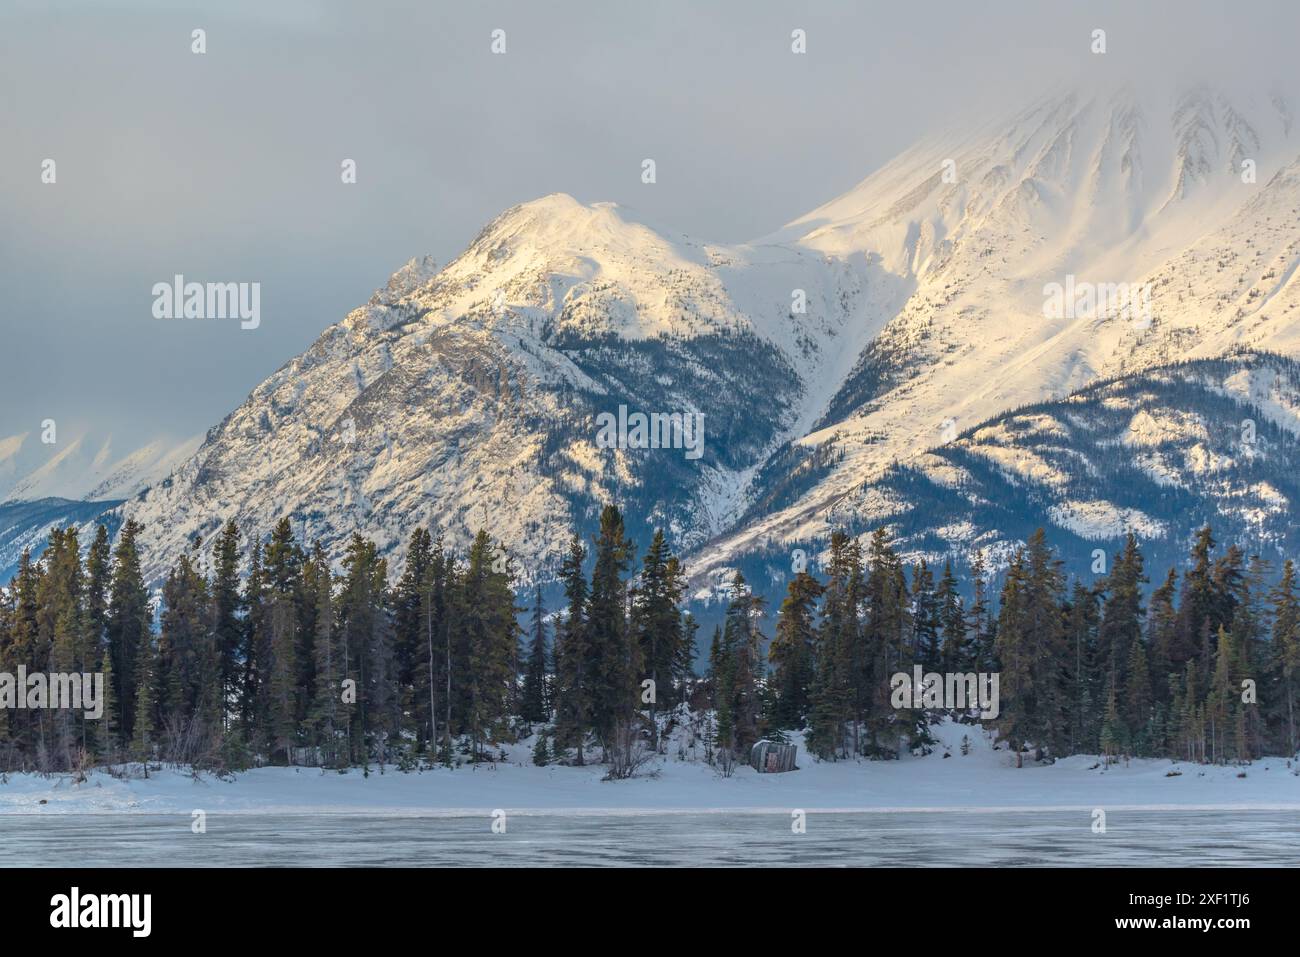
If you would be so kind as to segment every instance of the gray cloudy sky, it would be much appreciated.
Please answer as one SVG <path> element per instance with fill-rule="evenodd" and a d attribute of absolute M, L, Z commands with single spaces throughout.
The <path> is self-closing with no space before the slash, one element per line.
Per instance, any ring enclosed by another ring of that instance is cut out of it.
<path fill-rule="evenodd" d="M 371 294 L 406 259 L 427 252 L 445 264 L 502 208 L 554 191 L 630 205 L 660 223 L 713 240 L 740 241 L 764 234 L 848 188 L 922 133 L 973 110 L 1016 109 L 1053 86 L 1105 77 L 1294 80 L 1300 5 L 1293 2 L 1046 3 L 896 2 L 622 2 L 308 2 L 304 0 L 79 0 L 6 0 L 0 8 L 0 437 L 35 428 L 43 418 L 114 434 L 120 444 L 201 432 L 238 404 L 253 386 Z M 151 286 L 177 273 L 198 281 L 258 281 L 262 285 L 261 328 L 242 332 L 234 322 L 160 322 L 151 317 Z M 1088 53 L 1094 27 L 1108 30 L 1107 57 Z M 790 31 L 807 30 L 808 55 L 790 54 Z M 357 160 L 358 184 L 340 184 L 340 161 Z M 658 184 L 640 184 L 640 161 L 657 160 Z M 507 30 L 507 55 L 488 51 L 493 28 Z M 207 54 L 190 53 L 191 29 L 207 30 Z M 57 185 L 39 182 L 44 158 L 57 161 Z"/>

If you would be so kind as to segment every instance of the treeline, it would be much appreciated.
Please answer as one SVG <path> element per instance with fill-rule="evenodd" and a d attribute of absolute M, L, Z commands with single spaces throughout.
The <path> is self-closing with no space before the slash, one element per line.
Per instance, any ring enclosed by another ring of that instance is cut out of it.
<path fill-rule="evenodd" d="M 1293 563 L 1287 559 L 1278 578 L 1269 562 L 1232 546 L 1216 557 L 1210 528 L 1199 530 L 1183 575 L 1171 568 L 1144 606 L 1144 556 L 1131 534 L 1105 573 L 1090 581 L 1068 581 L 1041 528 L 1012 557 L 994 607 L 983 562 L 977 555 L 966 600 L 949 563 L 937 579 L 925 561 L 913 568 L 910 583 L 882 530 L 871 537 L 865 564 L 857 539 L 833 535 L 825 585 L 805 572 L 794 577 L 777 618 L 770 686 L 772 727 L 808 727 L 807 744 L 824 758 L 894 755 L 902 736 L 914 746 L 927 746 L 926 714 L 897 709 L 889 699 L 890 676 L 918 664 L 934 673 L 998 672 L 1001 711 L 993 724 L 1021 763 L 1024 751 L 1047 758 L 1074 753 L 1168 757 L 1214 763 L 1245 761 L 1269 753 L 1295 755 L 1300 714 L 1300 614 Z"/>
<path fill-rule="evenodd" d="M 98 721 L 77 710 L 0 709 L 0 766 L 7 770 L 65 770 L 126 761 L 166 761 L 219 770 L 269 763 L 335 767 L 477 762 L 538 729 L 535 762 L 608 763 L 612 777 L 627 776 L 682 723 L 726 774 L 757 740 L 804 729 L 806 746 L 823 759 L 894 757 L 903 747 L 927 748 L 937 708 L 895 707 L 890 678 L 919 664 L 926 672 L 1000 674 L 999 736 L 1018 754 L 1102 753 L 1227 762 L 1296 751 L 1300 701 L 1300 605 L 1291 561 L 1279 571 L 1231 546 L 1218 555 L 1209 528 L 1200 531 L 1183 574 L 1171 569 L 1145 602 L 1143 556 L 1133 536 L 1093 581 L 1069 580 L 1040 530 L 1014 555 L 998 589 L 979 555 L 963 588 L 953 567 L 906 566 L 882 529 L 864 542 L 834 533 L 821 574 L 794 573 L 767 640 L 764 601 L 736 574 L 723 621 L 712 633 L 704 676 L 694 671 L 697 622 L 684 611 L 685 571 L 659 531 L 639 559 L 617 507 L 607 506 L 589 543 L 574 534 L 559 573 L 563 606 L 547 612 L 538 587 L 528 607 L 518 607 L 513 562 L 483 530 L 462 555 L 422 528 L 413 533 L 400 574 L 393 577 L 374 543 L 354 534 L 335 573 L 319 544 L 306 550 L 284 518 L 264 540 L 228 523 L 211 543 L 195 542 L 151 597 L 141 572 L 140 526 L 128 520 L 114 545 L 102 525 L 84 550 L 74 528 L 54 530 L 39 562 L 26 555 L 0 603 L 0 671 L 104 673 L 106 702 Z"/>
<path fill-rule="evenodd" d="M 155 609 L 141 572 L 140 525 L 127 521 L 112 549 L 103 525 L 82 559 L 76 528 L 55 529 L 39 563 L 26 554 L 0 605 L 0 671 L 104 673 L 107 699 L 98 721 L 77 710 L 0 710 L 0 762 L 6 770 L 67 770 L 128 760 L 177 762 L 203 768 L 236 769 L 262 762 L 347 767 L 377 762 L 450 764 L 493 756 L 492 745 L 515 739 L 530 723 L 554 721 L 547 760 L 587 761 L 593 747 L 615 766 L 628 767 L 657 711 L 680 703 L 690 684 L 695 625 L 681 610 L 684 582 L 680 563 L 657 532 L 631 584 L 633 553 L 618 508 L 606 507 L 591 547 L 591 577 L 585 577 L 589 548 L 575 534 L 561 573 L 567 606 L 552 630 L 538 589 L 528 634 L 521 630 L 509 557 L 481 530 L 465 555 L 455 554 L 422 528 L 412 535 L 401 575 L 393 583 L 374 543 L 354 534 L 335 575 L 319 543 L 308 552 L 295 540 L 287 517 L 263 541 L 228 522 L 206 553 L 198 541 L 167 575 Z"/>

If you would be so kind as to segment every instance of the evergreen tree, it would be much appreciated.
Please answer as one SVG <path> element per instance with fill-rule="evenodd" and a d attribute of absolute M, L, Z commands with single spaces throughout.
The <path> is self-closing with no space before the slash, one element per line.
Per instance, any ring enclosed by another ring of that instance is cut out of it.
<path fill-rule="evenodd" d="M 1295 756 L 1300 749 L 1300 601 L 1297 597 L 1295 568 L 1292 561 L 1288 559 L 1284 564 L 1281 578 L 1271 594 L 1272 618 L 1271 658 L 1268 671 L 1268 701 L 1274 703 L 1271 712 L 1276 723 L 1282 730 L 1278 737 L 1288 755 Z"/>
<path fill-rule="evenodd" d="M 911 595 L 912 626 L 914 663 L 920 663 L 926 671 L 941 669 L 943 663 L 941 655 L 939 603 L 935 593 L 933 575 L 927 563 L 923 559 L 914 567 Z"/>
<path fill-rule="evenodd" d="M 188 554 L 183 554 L 163 586 L 154 693 L 161 720 L 157 727 L 163 732 L 167 746 L 166 759 L 195 763 L 209 760 L 220 735 L 220 656 L 210 618 L 210 599 L 207 582 L 194 567 Z"/>
<path fill-rule="evenodd" d="M 303 554 L 294 540 L 290 520 L 286 517 L 278 521 L 263 555 L 263 569 L 266 587 L 264 611 L 266 615 L 258 661 L 262 666 L 257 693 L 257 711 L 265 729 L 264 745 L 275 760 L 292 763 L 292 749 L 296 743 L 298 708 L 298 667 L 297 660 L 304 594 L 302 574 Z"/>
<path fill-rule="evenodd" d="M 142 651 L 151 641 L 152 613 L 147 590 L 142 576 L 138 540 L 142 527 L 130 518 L 121 529 L 114 555 L 105 630 L 112 667 L 117 683 L 114 693 L 123 717 L 122 735 L 138 743 L 142 739 L 134 724 L 141 714 L 152 716 L 152 701 L 146 701 L 144 708 L 136 704 L 140 675 L 152 673 L 147 661 L 142 665 L 140 659 Z M 154 729 L 150 727 L 145 730 L 144 739 L 148 739 Z"/>
<path fill-rule="evenodd" d="M 1102 677 L 1104 673 L 1098 662 L 1097 636 L 1100 619 L 1099 597 L 1097 592 L 1076 581 L 1065 617 L 1066 641 L 1068 645 L 1066 682 L 1071 709 L 1069 748 L 1073 754 L 1098 748 L 1101 723 L 1097 705 L 1105 698 Z"/>
<path fill-rule="evenodd" d="M 1140 639 L 1143 614 L 1141 603 L 1141 586 L 1147 580 L 1143 574 L 1143 559 L 1134 534 L 1129 533 L 1122 551 L 1114 557 L 1111 573 L 1104 584 L 1105 596 L 1098 636 L 1100 664 L 1121 686 L 1126 680 L 1127 659 L 1134 642 Z"/>
<path fill-rule="evenodd" d="M 1108 682 L 1106 697 L 1106 707 L 1100 733 L 1100 741 L 1103 755 L 1108 765 L 1127 748 L 1127 730 L 1119 713 L 1116 701 L 1116 689 L 1113 682 Z"/>
<path fill-rule="evenodd" d="M 927 746 L 931 741 L 924 712 L 914 708 L 895 709 L 892 700 L 891 678 L 896 673 L 912 671 L 917 651 L 914 635 L 914 619 L 903 567 L 884 529 L 878 529 L 871 537 L 868 558 L 869 570 L 865 584 L 866 618 L 862 632 L 861 650 L 852 655 L 856 679 L 853 730 L 854 748 L 876 758 L 894 758 L 905 741 L 913 746 Z M 860 560 L 854 542 L 848 550 L 847 609 L 845 617 L 851 642 L 859 603 Z M 870 733 L 869 746 L 864 749 L 858 742 L 858 724 L 865 719 Z"/>
<path fill-rule="evenodd" d="M 758 627 L 758 620 L 762 613 L 763 600 L 752 593 L 742 574 L 738 570 L 733 578 L 730 601 L 723 626 L 721 643 L 725 664 L 717 694 L 728 719 L 725 728 L 720 724 L 719 747 L 728 748 L 734 756 L 743 757 L 759 736 L 759 721 L 761 713 L 760 684 L 764 675 L 761 654 L 762 637 Z"/>
<path fill-rule="evenodd" d="M 736 715 L 735 711 L 736 659 L 734 646 L 726 640 L 722 626 L 716 626 L 711 644 L 708 674 L 711 704 L 714 717 L 710 743 L 710 754 L 716 748 L 724 771 L 730 771 L 736 752 Z"/>
<path fill-rule="evenodd" d="M 680 698 L 679 682 L 680 676 L 681 646 L 685 640 L 684 622 L 679 608 L 685 588 L 685 580 L 679 563 L 669 550 L 662 531 L 657 529 L 644 557 L 639 582 L 632 592 L 631 626 L 634 637 L 636 658 L 640 661 L 645 677 L 653 682 L 654 693 L 650 702 L 652 740 L 657 744 L 658 730 L 657 715 L 660 705 L 671 709 Z"/>
<path fill-rule="evenodd" d="M 1161 699 L 1167 699 L 1173 694 L 1181 680 L 1181 673 L 1175 673 L 1174 656 L 1176 652 L 1178 617 L 1176 605 L 1177 591 L 1177 572 L 1171 568 L 1162 584 L 1153 591 L 1147 616 L 1147 643 L 1154 688 Z"/>
<path fill-rule="evenodd" d="M 546 625 L 541 586 L 536 585 L 531 630 L 531 638 L 521 698 L 520 716 L 527 722 L 544 722 L 548 718 L 546 704 L 547 658 Z"/>
<path fill-rule="evenodd" d="M 787 595 L 779 609 L 774 638 L 769 648 L 769 658 L 772 664 L 773 707 L 769 723 L 774 729 L 794 729 L 803 727 L 811 708 L 811 696 L 815 673 L 814 660 L 817 638 L 815 619 L 816 603 L 823 590 L 815 578 L 805 572 L 798 572 L 787 587 Z"/>
<path fill-rule="evenodd" d="M 808 747 L 823 758 L 846 757 L 846 728 L 851 724 L 854 730 L 852 744 L 855 751 L 860 748 L 860 724 L 865 717 L 870 695 L 873 660 L 863 633 L 860 611 L 865 589 L 862 574 L 860 545 L 845 533 L 836 530 L 831 536 L 827 583 L 822 593 L 821 615 L 815 639 L 815 676 L 811 690 Z"/>
<path fill-rule="evenodd" d="M 608 505 L 602 510 L 599 533 L 594 539 L 594 561 L 587 607 L 587 630 L 590 647 L 593 696 L 592 725 L 607 750 L 613 741 L 616 728 L 629 726 L 639 697 L 636 684 L 642 665 L 636 644 L 632 641 L 627 616 L 627 597 L 625 576 L 631 561 L 632 543 L 625 535 L 622 515 L 616 506 Z"/>
<path fill-rule="evenodd" d="M 989 605 L 989 583 L 987 569 L 982 551 L 978 551 L 972 564 L 971 573 L 972 601 L 969 613 L 968 631 L 971 651 L 965 667 L 974 671 L 988 671 L 997 670 L 995 647 L 995 625 Z"/>
<path fill-rule="evenodd" d="M 1125 694 L 1125 720 L 1130 732 L 1130 741 L 1134 755 L 1149 756 L 1156 743 L 1155 731 L 1157 714 L 1145 649 L 1141 639 L 1134 636 L 1127 662 Z"/>
<path fill-rule="evenodd" d="M 953 673 L 977 670 L 974 665 L 972 650 L 967 645 L 967 623 L 957 580 L 950 561 L 946 561 L 938 589 L 936 598 L 941 636 L 940 670 L 947 673 Z"/>
<path fill-rule="evenodd" d="M 545 766 L 550 763 L 550 756 L 547 747 L 545 734 L 539 734 L 533 750 L 532 759 L 535 766 Z"/>
<path fill-rule="evenodd" d="M 155 651 L 151 635 L 146 632 L 136 650 L 135 701 L 135 711 L 132 724 L 132 743 L 131 750 L 133 759 L 146 764 L 154 758 L 155 703 L 154 699 Z"/>
<path fill-rule="evenodd" d="M 241 605 L 245 612 L 241 630 L 242 654 L 242 676 L 238 688 L 238 709 L 240 717 L 240 729 L 243 744 L 250 745 L 265 726 L 264 717 L 258 710 L 263 697 L 260 690 L 266 679 L 270 657 L 269 624 L 266 577 L 263 568 L 263 546 L 254 536 L 250 558 L 250 571 L 246 580 Z"/>
<path fill-rule="evenodd" d="M 328 562 L 321 546 L 318 542 L 310 559 L 315 571 L 310 580 L 314 584 L 315 628 L 312 708 L 311 723 L 322 766 L 333 767 L 342 764 L 346 758 L 347 723 L 343 710 L 342 697 L 345 660 L 336 629 L 332 579 Z"/>
<path fill-rule="evenodd" d="M 1236 683 L 1234 671 L 1236 657 L 1231 636 L 1222 625 L 1218 629 L 1214 665 L 1205 705 L 1205 719 L 1209 736 L 1210 760 L 1214 763 L 1223 763 L 1239 758 L 1231 743 L 1236 724 L 1236 711 L 1240 686 Z"/>
<path fill-rule="evenodd" d="M 85 671 L 82 622 L 83 578 L 76 528 L 55 529 L 50 532 L 50 542 L 43 559 L 46 571 L 37 586 L 37 625 L 39 646 L 50 671 L 66 673 Z M 55 709 L 47 715 L 44 711 L 37 716 L 44 745 L 47 720 L 50 736 L 48 743 L 54 751 L 46 756 L 61 768 L 80 764 L 84 718 L 66 709 Z"/>
<path fill-rule="evenodd" d="M 404 710 L 414 711 L 417 698 L 415 691 L 417 684 L 425 686 L 425 693 L 418 698 L 427 706 L 427 673 L 421 677 L 420 671 L 427 671 L 428 643 L 428 604 L 426 593 L 430 583 L 431 568 L 434 558 L 433 538 L 426 529 L 417 527 L 412 533 L 407 548 L 402 576 L 393 590 L 394 654 L 399 697 L 409 705 Z M 426 719 L 413 727 L 421 739 L 430 725 Z"/>
<path fill-rule="evenodd" d="M 472 760 L 478 761 L 486 757 L 486 744 L 495 739 L 498 723 L 506 716 L 515 677 L 513 667 L 518 632 L 508 571 L 495 571 L 496 552 L 486 531 L 480 529 L 471 548 L 466 569 L 461 583 L 459 607 L 461 635 L 466 652 L 466 679 L 465 724 L 471 739 Z"/>
<path fill-rule="evenodd" d="M 567 603 L 567 612 L 557 632 L 556 664 L 557 690 L 557 733 L 554 747 L 558 761 L 564 744 L 571 745 L 577 749 L 577 764 L 583 765 L 585 737 L 594 715 L 595 678 L 588 625 L 588 587 L 584 576 L 585 548 L 576 533 L 571 539 L 568 553 L 560 571 Z"/>
<path fill-rule="evenodd" d="M 219 659 L 219 670 L 221 695 L 220 708 L 223 731 L 229 729 L 229 703 L 238 700 L 242 676 L 240 656 L 244 635 L 241 617 L 242 603 L 240 592 L 240 531 L 233 519 L 225 523 L 214 550 L 214 572 L 212 586 L 212 626 Z"/>

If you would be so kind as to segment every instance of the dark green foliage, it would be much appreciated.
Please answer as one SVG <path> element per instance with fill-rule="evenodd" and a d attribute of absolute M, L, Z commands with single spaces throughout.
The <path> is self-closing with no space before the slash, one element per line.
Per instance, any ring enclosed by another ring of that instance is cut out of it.
<path fill-rule="evenodd" d="M 535 588 L 535 599 L 531 627 L 531 638 L 520 700 L 520 715 L 526 722 L 541 722 L 548 719 L 547 699 L 547 653 L 545 611 L 542 600 L 542 593 L 540 585 Z"/>
<path fill-rule="evenodd" d="M 632 575 L 634 549 L 619 509 L 608 506 L 589 552 L 575 533 L 559 574 L 566 602 L 549 630 L 541 589 L 535 586 L 529 640 L 522 664 L 513 568 L 500 546 L 481 530 L 460 560 L 423 529 L 413 535 L 401 574 L 393 581 L 375 543 L 355 535 L 335 573 L 319 543 L 305 552 L 286 517 L 265 540 L 225 524 L 204 560 L 200 541 L 179 557 L 162 582 L 157 619 L 141 573 L 140 526 L 127 521 L 113 548 L 102 525 L 83 555 L 77 529 L 54 529 L 38 562 L 26 554 L 0 600 L 0 670 L 103 672 L 107 684 L 102 721 L 71 710 L 0 709 L 2 769 L 54 771 L 128 759 L 224 769 L 269 762 L 337 767 L 495 760 L 525 722 L 540 725 L 534 763 L 585 762 L 597 744 L 616 778 L 630 774 L 689 706 L 699 711 L 707 754 L 728 774 L 762 736 L 782 741 L 803 728 L 805 746 L 822 759 L 894 757 L 905 747 L 926 749 L 935 705 L 891 700 L 892 676 L 913 671 L 999 672 L 1001 712 L 994 726 L 1020 760 L 1079 752 L 1233 763 L 1272 753 L 1295 755 L 1300 740 L 1300 602 L 1293 563 L 1280 567 L 1217 543 L 1208 527 L 1197 533 L 1182 575 L 1171 570 L 1144 602 L 1145 558 L 1136 538 L 1128 535 L 1104 576 L 1070 583 L 1041 529 L 1013 556 L 994 602 L 989 570 L 976 554 L 964 602 L 956 569 L 947 562 L 938 581 L 925 561 L 907 571 L 887 533 L 878 529 L 865 541 L 838 531 L 829 542 L 824 582 L 805 571 L 791 577 L 765 655 L 762 600 L 736 572 L 723 623 L 714 631 L 705 681 L 695 680 L 691 665 L 697 622 L 683 611 L 685 572 L 658 531 Z"/>

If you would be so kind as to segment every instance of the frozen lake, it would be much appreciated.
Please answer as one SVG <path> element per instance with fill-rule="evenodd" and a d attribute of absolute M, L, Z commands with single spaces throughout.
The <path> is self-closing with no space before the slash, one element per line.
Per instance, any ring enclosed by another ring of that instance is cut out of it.
<path fill-rule="evenodd" d="M 351 814 L 209 814 L 206 833 L 192 834 L 190 815 L 157 814 L 0 815 L 0 864 L 11 866 L 609 866 L 757 865 L 762 866 L 1295 866 L 1300 863 L 1300 812 L 1268 810 L 1158 810 L 1108 811 L 1105 834 L 1094 833 L 1089 811 L 960 811 L 868 813 L 807 813 L 806 834 L 792 833 L 789 813 L 509 814 L 505 834 L 493 833 L 491 816 L 433 817 Z"/>

